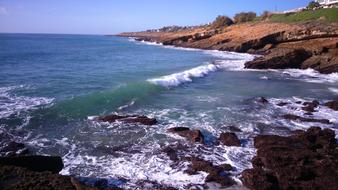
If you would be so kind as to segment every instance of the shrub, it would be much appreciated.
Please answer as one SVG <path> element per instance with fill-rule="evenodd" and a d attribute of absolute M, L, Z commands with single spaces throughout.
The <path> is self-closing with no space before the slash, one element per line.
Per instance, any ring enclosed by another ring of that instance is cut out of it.
<path fill-rule="evenodd" d="M 256 13 L 252 12 L 241 12 L 243 13 L 239 13 L 235 15 L 234 20 L 235 23 L 240 23 L 252 21 L 256 18 Z"/>
<path fill-rule="evenodd" d="M 269 12 L 269 11 L 265 11 L 261 14 L 261 18 L 260 16 L 261 20 L 266 20 L 271 17 L 272 13 Z"/>
<path fill-rule="evenodd" d="M 233 23 L 232 19 L 226 16 L 218 16 L 215 20 L 211 25 L 212 27 L 217 29 L 218 28 L 219 28 L 232 25 Z"/>
<path fill-rule="evenodd" d="M 312 1 L 310 2 L 309 3 L 307 7 L 307 9 L 313 10 L 314 9 L 320 7 L 320 4 L 318 2 Z"/>

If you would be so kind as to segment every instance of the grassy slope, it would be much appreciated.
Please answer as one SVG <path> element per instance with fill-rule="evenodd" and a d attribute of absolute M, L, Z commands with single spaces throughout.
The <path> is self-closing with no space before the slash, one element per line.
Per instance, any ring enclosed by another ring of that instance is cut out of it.
<path fill-rule="evenodd" d="M 329 22 L 338 22 L 338 8 L 328 8 L 330 9 L 326 9 L 310 10 L 304 11 L 296 13 L 282 14 L 275 14 L 270 17 L 269 20 L 273 22 L 298 22 L 316 20 L 325 17 L 325 20 Z"/>

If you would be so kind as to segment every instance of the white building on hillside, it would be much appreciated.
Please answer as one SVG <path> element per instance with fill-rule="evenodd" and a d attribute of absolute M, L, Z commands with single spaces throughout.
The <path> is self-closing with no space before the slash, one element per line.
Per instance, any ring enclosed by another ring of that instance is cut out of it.
<path fill-rule="evenodd" d="M 338 4 L 338 0 L 317 0 L 318 3 L 325 7 L 337 6 Z"/>

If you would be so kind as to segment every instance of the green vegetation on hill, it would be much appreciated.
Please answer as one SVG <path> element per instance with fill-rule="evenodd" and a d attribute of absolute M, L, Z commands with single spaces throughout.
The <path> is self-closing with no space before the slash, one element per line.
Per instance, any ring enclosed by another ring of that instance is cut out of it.
<path fill-rule="evenodd" d="M 279 14 L 274 14 L 269 17 L 269 21 L 276 22 L 299 22 L 315 20 L 322 19 L 329 22 L 338 22 L 338 8 L 329 8 L 327 9 L 307 10 L 300 12 L 295 13 Z"/>

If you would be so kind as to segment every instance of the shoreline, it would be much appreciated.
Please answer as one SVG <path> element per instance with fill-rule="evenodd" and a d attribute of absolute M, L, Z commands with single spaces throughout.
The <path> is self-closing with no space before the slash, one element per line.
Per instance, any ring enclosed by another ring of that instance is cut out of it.
<path fill-rule="evenodd" d="M 245 68 L 258 69 L 293 69 L 291 68 L 306 69 L 311 68 L 323 74 L 338 73 L 338 23 L 325 23 L 316 21 L 305 23 L 292 24 L 263 22 L 239 24 L 226 27 L 217 30 L 210 27 L 201 27 L 194 29 L 185 29 L 175 32 L 138 32 L 122 33 L 114 36 L 127 37 L 131 37 L 138 41 L 142 41 L 177 47 L 205 50 L 215 50 L 242 53 L 256 54 L 261 56 L 245 64 Z"/>

